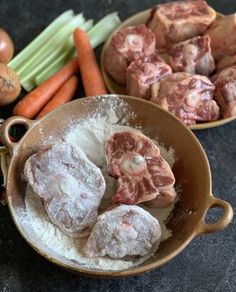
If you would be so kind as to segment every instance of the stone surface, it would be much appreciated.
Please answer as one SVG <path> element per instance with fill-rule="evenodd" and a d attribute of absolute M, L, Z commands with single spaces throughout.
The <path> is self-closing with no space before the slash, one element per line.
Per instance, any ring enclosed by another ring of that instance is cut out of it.
<path fill-rule="evenodd" d="M 48 262 L 34 251 L 23 239 L 18 232 L 11 218 L 7 207 L 0 206 L 0 291 L 113 291 L 139 291 L 186 292 L 190 291 L 197 292 L 213 291 L 222 292 L 231 292 L 236 291 L 236 218 L 225 231 L 203 236 L 196 239 L 178 256 L 160 269 L 132 278 L 117 280 L 94 279 L 78 276 L 65 271 Z M 118 10 L 120 15 L 123 20 L 129 16 L 141 10 L 149 8 L 159 1 L 147 0 L 138 1 L 132 0 L 74 0 L 64 1 L 60 0 L 48 1 L 19 1 L 0 0 L 0 26 L 6 29 L 12 37 L 17 51 L 20 50 L 60 13 L 67 9 L 73 8 L 76 12 L 84 11 L 85 16 L 97 19 L 112 11 Z M 213 193 L 217 196 L 230 202 L 236 212 L 236 121 L 218 128 L 195 132 L 203 146 L 208 156 L 212 171 L 213 183 Z M 216 1 L 212 0 L 208 3 L 222 13 L 231 13 L 236 11 L 236 2 L 232 0 Z M 11 107 L 7 107 L 0 110 L 0 117 L 8 117 L 11 112 Z M 219 212 L 211 212 L 208 217 L 209 221 L 215 220 Z"/>

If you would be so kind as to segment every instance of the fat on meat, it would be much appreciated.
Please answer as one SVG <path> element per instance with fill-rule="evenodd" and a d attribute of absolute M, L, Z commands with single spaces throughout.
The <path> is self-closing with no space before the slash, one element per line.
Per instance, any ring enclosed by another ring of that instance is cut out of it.
<path fill-rule="evenodd" d="M 151 95 L 151 84 L 155 83 L 164 77 L 172 73 L 171 67 L 164 62 L 157 54 L 152 54 L 154 55 L 144 56 L 137 60 L 132 62 L 127 69 L 126 74 L 126 79 L 127 81 L 126 86 L 127 94 L 133 96 L 140 97 L 146 99 L 150 99 Z"/>
<path fill-rule="evenodd" d="M 169 54 L 169 62 L 174 72 L 184 72 L 192 74 L 196 74 L 208 76 L 215 70 L 215 62 L 213 57 L 211 53 L 210 41 L 210 37 L 207 35 L 203 36 L 198 36 L 183 42 L 181 42 L 172 47 Z"/>
<path fill-rule="evenodd" d="M 42 198 L 44 207 L 49 217 L 54 224 L 69 236 L 74 237 L 78 237 L 85 236 L 95 223 L 97 218 L 99 206 L 105 190 L 105 181 L 100 170 L 90 161 L 79 147 L 65 142 L 60 142 L 42 149 L 28 158 L 24 167 L 24 175 L 28 183 L 36 194 Z"/>
<path fill-rule="evenodd" d="M 127 256 L 143 256 L 150 253 L 151 251 L 155 251 L 155 245 L 157 249 L 161 234 L 161 229 L 158 220 L 149 213 L 140 207 L 132 205 L 121 205 L 100 215 L 89 237 L 84 250 L 87 257 L 99 257 L 107 255 L 117 259 Z"/>
<path fill-rule="evenodd" d="M 215 91 L 215 98 L 221 109 L 222 116 L 225 118 L 231 117 L 232 116 L 236 116 L 236 66 L 232 66 L 225 69 L 220 72 L 220 73 L 213 77 L 214 84 L 216 88 Z"/>
<path fill-rule="evenodd" d="M 152 200 L 159 196 L 160 196 L 159 207 L 170 205 L 170 199 L 166 204 L 166 197 L 161 194 L 172 191 L 173 196 L 172 201 L 175 199 L 176 195 L 174 188 L 175 178 L 169 165 L 160 154 L 159 148 L 154 144 L 152 140 L 148 138 L 144 135 L 135 131 L 125 132 L 114 133 L 107 141 L 105 147 L 105 152 L 109 175 L 118 179 L 118 189 L 113 198 L 113 203 L 136 204 L 143 202 Z"/>
<path fill-rule="evenodd" d="M 217 19 L 210 27 L 205 33 L 211 38 L 211 45 L 213 57 L 218 61 L 228 55 L 232 55 L 232 54 L 236 53 L 236 13 L 233 14 L 224 16 L 223 16 Z"/>
<path fill-rule="evenodd" d="M 117 82 L 123 86 L 126 82 L 126 70 L 129 65 L 132 61 L 137 60 L 142 57 L 153 54 L 155 52 L 156 48 L 155 49 L 156 43 L 155 36 L 151 30 L 144 25 L 139 25 L 135 26 L 129 26 L 122 29 L 115 34 L 112 38 L 105 53 L 104 58 L 104 65 L 105 69 L 110 76 Z"/>
<path fill-rule="evenodd" d="M 207 5 L 206 1 L 198 0 L 193 1 L 178 1 L 162 4 L 157 5 L 151 12 L 146 24 L 154 33 L 156 37 L 156 44 L 158 51 L 162 52 L 167 50 L 177 43 L 194 37 L 203 34 L 215 19 L 216 17 L 216 13 L 214 9 Z"/>
<path fill-rule="evenodd" d="M 215 87 L 207 77 L 199 75 L 195 75 L 182 72 L 178 72 L 180 73 L 175 73 L 164 78 L 158 83 L 153 85 L 153 87 L 157 87 L 157 90 L 152 89 L 152 94 L 151 101 L 159 105 L 173 114 L 186 124 L 189 125 L 195 124 L 197 122 L 210 121 L 218 119 L 220 115 L 219 107 L 216 102 L 213 98 Z"/>

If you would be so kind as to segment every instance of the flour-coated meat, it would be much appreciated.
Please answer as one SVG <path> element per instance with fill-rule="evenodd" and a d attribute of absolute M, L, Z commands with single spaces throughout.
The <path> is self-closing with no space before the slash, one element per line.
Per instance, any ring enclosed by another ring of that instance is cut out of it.
<path fill-rule="evenodd" d="M 96 220 L 98 208 L 105 190 L 105 181 L 100 170 L 90 161 L 79 147 L 68 143 L 61 142 L 42 149 L 28 158 L 25 164 L 24 170 L 24 174 L 29 184 L 35 193 L 41 197 L 46 211 L 52 222 L 68 235 L 72 237 L 76 237 L 83 236 L 92 227 Z"/>
<path fill-rule="evenodd" d="M 96 257 L 108 255 L 110 257 L 118 259 L 127 256 L 143 256 L 155 250 L 155 244 L 157 249 L 161 234 L 161 229 L 158 220 L 149 213 L 140 207 L 136 206 L 121 205 L 106 212 L 99 216 L 97 222 L 93 228 L 85 247 L 85 254 L 90 257 Z"/>
<path fill-rule="evenodd" d="M 109 174 L 118 179 L 118 189 L 116 193 L 113 197 L 113 202 L 117 203 L 132 204 L 148 201 L 154 199 L 162 193 L 170 190 L 174 187 L 175 179 L 170 167 L 160 154 L 159 148 L 148 138 L 139 132 L 133 131 L 131 132 L 119 132 L 112 135 L 108 140 L 106 144 L 106 157 Z"/>
<path fill-rule="evenodd" d="M 139 25 L 135 26 L 129 26 L 120 30 L 113 36 L 105 53 L 104 60 L 104 65 L 107 72 L 114 80 L 120 84 L 124 85 L 126 82 L 126 70 L 129 65 L 132 61 L 137 60 L 142 57 L 150 55 L 155 52 L 155 44 L 156 46 L 155 36 L 151 30 L 144 25 Z"/>

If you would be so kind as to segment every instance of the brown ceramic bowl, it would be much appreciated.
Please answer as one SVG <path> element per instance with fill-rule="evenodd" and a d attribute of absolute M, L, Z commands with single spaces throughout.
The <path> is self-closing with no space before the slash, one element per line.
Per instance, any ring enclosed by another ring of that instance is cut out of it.
<path fill-rule="evenodd" d="M 125 86 L 122 86 L 113 80 L 106 71 L 104 67 L 104 58 L 105 52 L 110 42 L 113 35 L 120 30 L 125 27 L 132 25 L 144 24 L 148 18 L 150 14 L 151 9 L 150 9 L 143 11 L 136 14 L 132 16 L 120 24 L 120 26 L 113 32 L 104 45 L 103 48 L 101 56 L 101 68 L 103 76 L 104 79 L 107 87 L 110 93 L 115 94 L 126 94 L 126 90 Z M 209 122 L 205 122 L 199 123 L 189 126 L 192 129 L 196 129 L 200 130 L 220 126 L 236 119 L 236 115 L 232 117 L 226 118 L 221 118 L 215 121 Z M 166 54 L 161 54 L 161 56 L 168 64 L 168 55 Z M 222 16 L 222 14 L 218 13 L 218 17 Z"/>
<path fill-rule="evenodd" d="M 147 101 L 132 97 L 124 96 L 117 97 L 118 101 L 123 100 L 129 105 L 131 111 L 136 113 L 136 117 L 129 120 L 130 125 L 140 124 L 146 134 L 152 137 L 158 137 L 159 141 L 167 147 L 173 147 L 176 155 L 176 162 L 173 169 L 177 183 L 181 185 L 183 190 L 180 197 L 167 224 L 173 234 L 170 238 L 162 242 L 159 249 L 151 259 L 139 266 L 128 270 L 116 271 L 89 270 L 53 252 L 38 238 L 27 220 L 20 219 L 26 212 L 24 199 L 26 186 L 22 179 L 22 172 L 26 159 L 40 148 L 45 141 L 55 141 L 63 136 L 69 124 L 86 117 L 100 107 L 101 113 L 105 115 L 108 100 L 116 97 L 107 95 L 102 97 L 93 97 L 80 99 L 67 104 L 38 121 L 34 121 L 19 117 L 12 117 L 5 121 L 1 129 L 2 139 L 12 158 L 9 168 L 6 188 L 8 205 L 13 219 L 20 233 L 31 246 L 40 254 L 52 262 L 70 271 L 90 276 L 113 278 L 132 276 L 157 268 L 166 263 L 183 250 L 196 236 L 222 230 L 232 221 L 233 211 L 229 203 L 216 198 L 212 195 L 211 174 L 207 158 L 202 147 L 192 132 L 176 118 L 161 108 Z M 19 142 L 13 144 L 9 137 L 9 128 L 16 124 L 22 124 L 29 129 Z M 216 223 L 207 224 L 204 219 L 208 209 L 216 206 L 224 209 L 224 214 Z M 116 110 L 118 116 L 122 115 L 122 111 Z"/>

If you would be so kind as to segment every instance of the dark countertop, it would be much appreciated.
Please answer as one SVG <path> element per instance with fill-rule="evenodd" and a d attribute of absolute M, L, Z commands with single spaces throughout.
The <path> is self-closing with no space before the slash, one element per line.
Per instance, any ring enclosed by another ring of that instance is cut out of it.
<path fill-rule="evenodd" d="M 236 218 L 231 225 L 224 231 L 197 238 L 179 255 L 160 269 L 132 278 L 117 280 L 108 280 L 87 278 L 69 273 L 48 262 L 34 251 L 23 239 L 18 232 L 11 218 L 7 207 L 0 206 L 0 291 L 116 291 L 160 291 L 165 292 L 170 291 L 178 292 L 191 291 L 198 292 L 212 291 L 221 292 L 236 291 Z M 58 0 L 44 1 L 0 0 L 0 26 L 6 29 L 12 37 L 18 52 L 51 21 L 59 14 L 67 9 L 72 8 L 77 12 L 83 11 L 87 18 L 91 17 L 97 20 L 109 12 L 117 10 L 123 20 L 135 13 L 153 6 L 159 1 L 147 0 L 138 1 L 132 0 L 72 0 L 66 1 Z M 212 171 L 213 183 L 213 193 L 217 196 L 230 202 L 236 211 L 236 121 L 218 128 L 195 132 L 202 144 L 208 156 Z M 236 4 L 235 0 L 216 1 L 212 0 L 208 3 L 221 13 L 231 13 L 236 11 Z M 8 117 L 10 108 L 5 108 L 0 111 L 0 117 Z M 213 212 L 208 216 L 208 220 L 214 220 L 220 212 Z"/>

